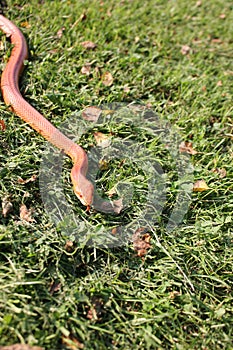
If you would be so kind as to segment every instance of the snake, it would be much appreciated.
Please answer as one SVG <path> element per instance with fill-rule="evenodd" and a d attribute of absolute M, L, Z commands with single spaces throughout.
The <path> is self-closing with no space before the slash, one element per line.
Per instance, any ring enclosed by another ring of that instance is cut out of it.
<path fill-rule="evenodd" d="M 10 109 L 13 112 L 25 122 L 28 124 L 48 141 L 71 158 L 73 165 L 70 175 L 72 180 L 74 193 L 83 205 L 89 210 L 93 202 L 94 190 L 93 184 L 87 179 L 88 165 L 88 158 L 84 149 L 69 138 L 58 129 L 51 123 L 40 113 L 23 98 L 19 88 L 19 79 L 24 67 L 24 63 L 28 56 L 28 49 L 26 39 L 18 27 L 4 16 L 0 14 L 0 28 L 6 36 L 10 38 L 11 43 L 13 46 L 10 57 L 2 73 L 1 80 L 1 89 L 3 98 L 5 103 Z"/>

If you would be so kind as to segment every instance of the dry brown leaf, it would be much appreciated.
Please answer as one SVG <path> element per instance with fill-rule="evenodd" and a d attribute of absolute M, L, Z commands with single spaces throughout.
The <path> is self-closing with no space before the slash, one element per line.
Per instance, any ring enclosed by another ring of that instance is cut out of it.
<path fill-rule="evenodd" d="M 0 126 L 2 131 L 5 131 L 6 130 L 6 126 L 4 120 L 0 120 Z"/>
<path fill-rule="evenodd" d="M 223 178 L 226 177 L 227 173 L 225 168 L 216 168 L 212 169 L 212 172 L 217 173 L 219 176 L 219 178 Z"/>
<path fill-rule="evenodd" d="M 83 41 L 82 43 L 81 41 L 81 45 L 86 49 L 90 49 L 88 50 L 95 49 L 97 46 L 94 42 L 90 41 Z"/>
<path fill-rule="evenodd" d="M 96 310 L 94 309 L 89 309 L 87 313 L 87 319 L 93 320 L 91 319 L 97 320 L 98 318 L 96 312 Z"/>
<path fill-rule="evenodd" d="M 60 38 L 62 37 L 64 30 L 65 32 L 65 27 L 60 28 L 57 32 L 57 37 Z"/>
<path fill-rule="evenodd" d="M 109 72 L 105 72 L 102 76 L 101 78 L 102 82 L 105 86 L 111 86 L 113 82 L 114 79 L 113 78 L 112 74 Z"/>
<path fill-rule="evenodd" d="M 125 84 L 123 88 L 124 92 L 128 93 L 130 90 L 129 86 L 126 84 L 126 86 Z"/>
<path fill-rule="evenodd" d="M 187 153 L 193 155 L 197 154 L 198 152 L 193 149 L 192 146 L 192 142 L 188 142 L 184 141 L 179 145 L 179 151 L 182 153 Z"/>
<path fill-rule="evenodd" d="M 44 350 L 44 349 L 38 346 L 32 346 L 25 344 L 11 344 L 13 345 L 4 346 L 0 346 L 0 350 Z"/>
<path fill-rule="evenodd" d="M 85 108 L 85 109 L 82 113 L 83 120 L 84 119 L 90 121 L 94 121 L 94 122 L 98 121 L 99 118 L 102 112 L 103 111 L 99 108 L 94 106 L 92 106 Z"/>
<path fill-rule="evenodd" d="M 59 291 L 61 288 L 61 284 L 62 283 L 58 282 L 55 281 L 51 283 L 49 292 L 50 292 L 51 295 L 53 295 L 55 291 L 56 292 Z"/>
<path fill-rule="evenodd" d="M 59 50 L 55 48 L 56 49 L 53 49 L 49 50 L 49 53 L 54 54 L 58 53 Z"/>
<path fill-rule="evenodd" d="M 184 55 L 186 55 L 190 53 L 191 49 L 191 47 L 187 45 L 183 45 L 181 49 L 181 53 Z"/>
<path fill-rule="evenodd" d="M 37 176 L 36 175 L 32 175 L 29 179 L 23 180 L 22 178 L 18 178 L 17 182 L 20 184 L 25 184 L 29 182 L 34 182 L 36 180 Z"/>
<path fill-rule="evenodd" d="M 118 214 L 121 212 L 124 207 L 123 204 L 123 200 L 122 198 L 118 198 L 120 199 L 109 201 L 102 201 L 99 203 L 95 203 L 95 209 L 100 210 L 103 212 L 107 213 Z"/>
<path fill-rule="evenodd" d="M 95 140 L 98 146 L 101 146 L 99 147 L 104 148 L 109 147 L 109 146 L 111 143 L 111 137 L 108 135 L 106 135 L 101 132 L 95 132 L 94 135 Z"/>
<path fill-rule="evenodd" d="M 209 188 L 205 181 L 203 180 L 199 180 L 195 182 L 193 186 L 193 191 L 196 192 L 202 192 L 208 190 L 209 190 Z"/>
<path fill-rule="evenodd" d="M 170 291 L 170 297 L 171 299 L 175 299 L 176 297 L 181 295 L 180 292 L 176 291 L 172 291 L 171 293 Z"/>
<path fill-rule="evenodd" d="M 64 248 L 67 252 L 69 252 L 70 253 L 74 251 L 74 243 L 73 242 L 68 240 L 68 242 L 67 240 Z"/>
<path fill-rule="evenodd" d="M 121 229 L 121 227 L 117 226 L 113 228 L 112 229 L 111 231 L 113 235 L 117 235 L 117 234 L 122 232 Z"/>
<path fill-rule="evenodd" d="M 109 162 L 104 159 L 102 159 L 100 160 L 98 165 L 100 170 L 107 170 L 109 167 Z"/>
<path fill-rule="evenodd" d="M 33 211 L 32 209 L 28 209 L 25 204 L 22 204 L 20 207 L 20 219 L 27 222 L 31 222 L 36 221 L 32 218 L 31 214 L 32 216 L 32 211 Z"/>
<path fill-rule="evenodd" d="M 31 29 L 31 24 L 29 22 L 25 21 L 23 22 L 21 22 L 20 25 L 21 27 L 29 29 L 30 27 Z"/>
<path fill-rule="evenodd" d="M 220 87 L 221 86 L 224 84 L 221 82 L 223 81 L 219 80 L 216 85 Z"/>
<path fill-rule="evenodd" d="M 116 214 L 118 214 L 122 211 L 123 207 L 123 200 L 124 199 L 120 198 L 116 200 L 114 200 L 112 201 L 113 205 L 113 209 Z"/>
<path fill-rule="evenodd" d="M 92 307 L 88 310 L 87 314 L 87 318 L 91 320 L 98 320 L 100 318 L 103 308 L 104 303 L 103 302 L 100 298 L 94 297 L 92 301 Z"/>
<path fill-rule="evenodd" d="M 62 336 L 62 343 L 65 345 L 67 349 L 74 350 L 82 349 L 84 348 L 84 344 L 78 341 L 77 338 L 76 338 L 72 335 L 67 336 L 63 335 Z"/>
<path fill-rule="evenodd" d="M 13 204 L 11 203 L 10 198 L 9 196 L 5 196 L 2 200 L 2 213 L 3 217 L 7 217 L 7 216 L 11 211 L 12 213 L 13 208 Z"/>
<path fill-rule="evenodd" d="M 81 69 L 81 73 L 85 75 L 89 76 L 91 72 L 91 65 L 89 64 L 84 65 Z"/>
<path fill-rule="evenodd" d="M 114 187 L 112 187 L 107 193 L 110 198 L 115 195 L 117 194 L 116 188 Z"/>
<path fill-rule="evenodd" d="M 224 71 L 224 75 L 226 76 L 231 75 L 229 76 L 233 76 L 233 71 L 229 70 L 225 70 L 227 71 Z"/>
<path fill-rule="evenodd" d="M 111 9 L 108 9 L 107 12 L 107 16 L 110 17 L 112 16 Z"/>
<path fill-rule="evenodd" d="M 223 41 L 219 38 L 214 38 L 210 41 L 213 43 L 217 43 L 221 44 L 222 42 Z"/>
<path fill-rule="evenodd" d="M 219 18 L 221 19 L 225 19 L 226 18 L 226 14 L 222 13 L 223 14 L 220 14 Z"/>
<path fill-rule="evenodd" d="M 151 244 L 150 243 L 151 237 L 150 235 L 145 228 L 139 228 L 132 236 L 132 240 L 134 249 L 137 253 L 137 256 L 142 257 L 143 257 L 147 254 L 148 250 L 149 249 L 151 248 Z"/>
<path fill-rule="evenodd" d="M 100 71 L 99 67 L 95 67 L 95 68 L 94 70 L 96 74 L 99 78 L 100 74 Z"/>

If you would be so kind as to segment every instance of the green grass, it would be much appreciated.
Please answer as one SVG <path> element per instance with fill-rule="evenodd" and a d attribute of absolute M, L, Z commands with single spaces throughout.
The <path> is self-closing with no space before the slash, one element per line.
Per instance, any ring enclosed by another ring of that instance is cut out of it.
<path fill-rule="evenodd" d="M 62 339 L 66 336 L 78 340 L 86 350 L 101 349 L 232 349 L 233 309 L 232 282 L 233 247 L 232 220 L 233 198 L 232 142 L 233 132 L 232 109 L 232 9 L 230 1 L 211 0 L 198 6 L 198 1 L 138 1 L 35 1 L 9 1 L 5 15 L 21 28 L 28 42 L 30 54 L 21 83 L 21 90 L 27 100 L 58 127 L 69 118 L 73 118 L 87 106 L 108 104 L 116 102 L 150 104 L 163 121 L 167 120 L 175 128 L 183 141 L 191 141 L 197 153 L 189 159 L 194 168 L 194 180 L 204 179 L 209 187 L 209 191 L 192 193 L 189 209 L 181 225 L 170 232 L 166 229 L 166 223 L 176 200 L 178 180 L 172 156 L 164 147 L 164 143 L 144 129 L 125 122 L 91 127 L 81 138 L 80 144 L 91 152 L 94 142 L 93 131 L 100 131 L 144 147 L 166 172 L 167 196 L 159 222 L 154 226 L 149 223 L 152 247 L 144 259 L 136 256 L 132 243 L 113 248 L 88 246 L 84 241 L 75 241 L 71 251 L 65 247 L 67 238 L 63 227 L 56 227 L 45 210 L 39 187 L 39 175 L 40 163 L 43 158 L 45 140 L 8 110 L 3 101 L 0 102 L 1 116 L 6 125 L 6 131 L 1 131 L 0 148 L 0 198 L 9 197 L 14 210 L 5 217 L 0 214 L 0 345 L 8 345 L 19 342 L 40 346 L 46 349 L 63 349 Z M 136 189 L 132 207 L 118 217 L 92 211 L 89 215 L 73 194 L 69 178 L 71 162 L 65 159 L 63 175 L 66 200 L 81 222 L 86 223 L 90 235 L 100 232 L 101 227 L 111 228 L 135 219 L 145 205 L 148 188 L 148 179 L 138 163 L 127 160 L 121 165 L 122 155 L 119 160 L 110 158 L 107 170 L 98 173 L 98 189 L 104 193 L 120 182 L 124 184 L 134 183 Z M 19 219 L 19 211 L 22 203 L 33 210 L 34 221 L 29 223 Z M 2 33 L 1 70 L 9 56 L 11 47 Z M 101 75 L 110 71 L 115 80 L 111 86 L 102 85 Z M 86 40 L 92 41 L 97 44 L 96 50 L 86 50 L 79 44 Z M 79 73 L 85 63 L 91 63 L 92 70 L 89 76 Z M 28 179 L 36 174 L 37 180 L 23 184 L 18 182 L 19 178 Z M 222 178 L 211 169 L 226 169 L 226 176 Z M 183 45 L 189 45 L 190 51 L 185 55 L 180 52 Z M 61 283 L 53 293 L 51 285 Z M 56 33 L 64 27 L 61 38 Z M 87 18 L 80 20 L 80 16 L 85 13 Z"/>

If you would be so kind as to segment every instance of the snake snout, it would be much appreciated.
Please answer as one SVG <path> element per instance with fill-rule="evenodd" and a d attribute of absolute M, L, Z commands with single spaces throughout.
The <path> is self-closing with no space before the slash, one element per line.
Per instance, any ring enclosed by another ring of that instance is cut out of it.
<path fill-rule="evenodd" d="M 88 208 L 93 202 L 94 191 L 94 187 L 93 185 L 82 173 L 71 170 L 71 178 L 73 183 L 74 191 L 76 195 L 83 205 L 87 206 Z"/>

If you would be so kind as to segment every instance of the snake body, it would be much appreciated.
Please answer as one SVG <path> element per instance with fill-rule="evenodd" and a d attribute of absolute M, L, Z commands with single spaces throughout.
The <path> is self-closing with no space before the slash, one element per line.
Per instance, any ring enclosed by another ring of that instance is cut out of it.
<path fill-rule="evenodd" d="M 27 123 L 47 140 L 66 154 L 71 157 L 73 163 L 73 167 L 71 171 L 71 178 L 75 193 L 81 202 L 83 204 L 89 208 L 92 203 L 94 190 L 93 185 L 86 177 L 86 175 L 88 168 L 88 161 L 87 156 L 84 150 L 61 132 L 23 98 L 20 92 L 18 83 L 19 81 L 19 77 L 23 69 L 24 61 L 28 56 L 27 43 L 21 31 L 10 21 L 2 15 L 0 15 L 0 28 L 6 35 L 10 37 L 11 42 L 14 46 L 11 53 L 9 60 L 2 74 L 1 81 L 1 88 L 3 97 L 6 104 L 10 106 L 11 110 L 24 121 Z"/>

